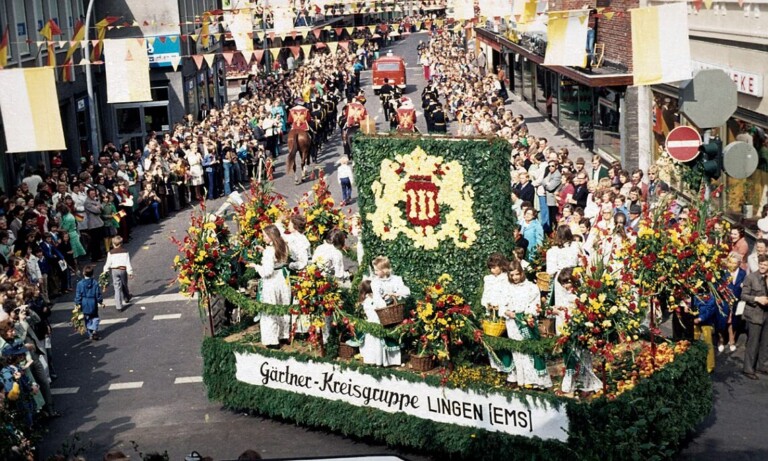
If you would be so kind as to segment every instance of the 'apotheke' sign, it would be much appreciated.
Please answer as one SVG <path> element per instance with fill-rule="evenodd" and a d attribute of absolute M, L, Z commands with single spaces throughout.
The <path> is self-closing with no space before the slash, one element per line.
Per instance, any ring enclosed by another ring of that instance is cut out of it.
<path fill-rule="evenodd" d="M 737 92 L 757 97 L 763 97 L 763 91 L 764 83 L 762 75 L 731 69 L 726 67 L 693 60 L 692 67 L 695 71 L 709 69 L 720 69 L 727 73 L 737 86 Z"/>
<path fill-rule="evenodd" d="M 245 383 L 337 401 L 342 401 L 355 406 L 373 408 L 390 413 L 402 412 L 412 416 L 424 419 L 522 436 L 567 441 L 568 418 L 564 406 L 558 409 L 548 403 L 529 396 L 508 399 L 504 396 L 491 394 L 485 395 L 474 391 L 434 387 L 424 383 L 415 383 L 393 377 L 375 378 L 360 372 L 341 368 L 330 363 L 302 362 L 292 359 L 276 359 L 256 353 L 236 353 L 236 379 Z"/>

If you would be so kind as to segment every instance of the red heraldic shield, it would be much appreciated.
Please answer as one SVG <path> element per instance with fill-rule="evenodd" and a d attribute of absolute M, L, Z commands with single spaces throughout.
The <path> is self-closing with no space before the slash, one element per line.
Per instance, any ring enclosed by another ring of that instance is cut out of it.
<path fill-rule="evenodd" d="M 407 198 L 406 203 L 406 218 L 412 225 L 417 226 L 424 227 L 428 226 L 435 227 L 440 224 L 440 218 L 438 202 L 438 196 L 439 190 L 432 180 L 430 176 L 411 176 L 405 185 L 405 189 Z"/>

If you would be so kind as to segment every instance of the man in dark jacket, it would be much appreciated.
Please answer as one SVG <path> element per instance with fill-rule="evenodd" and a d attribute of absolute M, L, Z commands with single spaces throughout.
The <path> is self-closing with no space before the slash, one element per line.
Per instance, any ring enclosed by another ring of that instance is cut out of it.
<path fill-rule="evenodd" d="M 768 375 L 768 289 L 766 277 L 768 277 L 768 255 L 758 255 L 758 271 L 751 273 L 745 278 L 740 299 L 746 303 L 743 315 L 743 319 L 747 322 L 748 330 L 748 336 L 745 353 L 743 373 L 750 379 L 757 380 L 756 372 Z"/>

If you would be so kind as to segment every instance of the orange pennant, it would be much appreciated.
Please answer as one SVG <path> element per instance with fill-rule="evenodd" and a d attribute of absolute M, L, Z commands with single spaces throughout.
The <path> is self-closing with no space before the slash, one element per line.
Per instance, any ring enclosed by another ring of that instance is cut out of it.
<path fill-rule="evenodd" d="M 202 55 L 193 55 L 192 57 L 198 70 L 199 70 L 202 68 L 202 64 L 204 59 Z"/>

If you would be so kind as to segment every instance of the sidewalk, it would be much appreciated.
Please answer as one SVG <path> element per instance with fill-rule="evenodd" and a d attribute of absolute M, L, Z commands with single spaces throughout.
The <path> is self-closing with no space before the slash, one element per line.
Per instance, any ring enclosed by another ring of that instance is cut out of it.
<path fill-rule="evenodd" d="M 522 114 L 525 118 L 530 134 L 536 137 L 544 137 L 548 140 L 548 144 L 556 149 L 563 147 L 567 148 L 569 152 L 569 159 L 574 161 L 580 157 L 584 159 L 586 164 L 590 165 L 592 153 L 578 144 L 561 130 L 535 109 L 515 94 L 510 93 L 511 102 L 509 102 L 504 106 L 516 115 Z"/>

